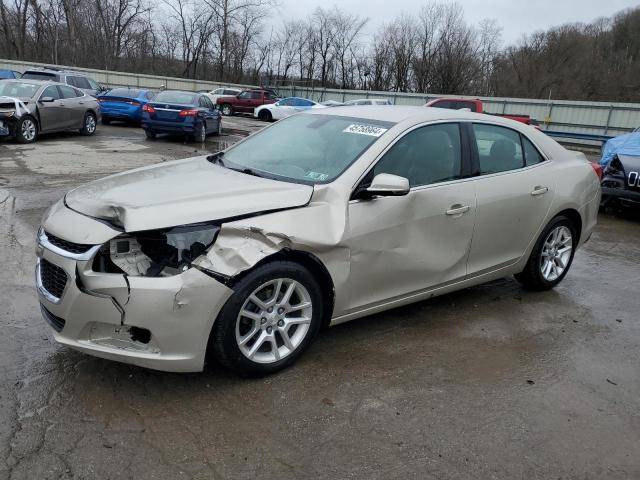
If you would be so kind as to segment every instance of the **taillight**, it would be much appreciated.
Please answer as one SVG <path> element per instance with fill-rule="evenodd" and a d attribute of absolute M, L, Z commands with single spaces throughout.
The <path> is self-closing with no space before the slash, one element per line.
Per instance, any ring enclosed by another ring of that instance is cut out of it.
<path fill-rule="evenodd" d="M 601 165 L 598 163 L 591 162 L 591 165 L 594 171 L 600 180 L 601 178 L 602 180 L 603 171 Z"/>
<path fill-rule="evenodd" d="M 180 117 L 195 117 L 198 115 L 199 111 L 196 109 L 183 109 L 185 110 L 181 110 L 179 114 Z"/>
<path fill-rule="evenodd" d="M 142 107 L 142 109 L 143 111 L 149 113 L 155 113 L 156 111 L 154 107 L 150 105 L 146 104 Z"/>

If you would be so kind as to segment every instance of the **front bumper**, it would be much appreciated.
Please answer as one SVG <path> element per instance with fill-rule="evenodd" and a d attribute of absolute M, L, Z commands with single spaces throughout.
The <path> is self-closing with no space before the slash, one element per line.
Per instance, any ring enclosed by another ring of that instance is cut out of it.
<path fill-rule="evenodd" d="M 228 287 L 198 270 L 191 268 L 179 275 L 168 277 L 137 277 L 120 274 L 94 272 L 91 267 L 99 246 L 94 247 L 84 254 L 74 254 L 53 244 L 43 230 L 38 238 L 37 247 L 36 284 L 43 316 L 52 328 L 55 341 L 95 356 L 158 370 L 178 372 L 202 371 L 209 335 L 217 314 L 233 292 Z M 57 276 L 57 284 L 51 280 L 52 270 Z"/>

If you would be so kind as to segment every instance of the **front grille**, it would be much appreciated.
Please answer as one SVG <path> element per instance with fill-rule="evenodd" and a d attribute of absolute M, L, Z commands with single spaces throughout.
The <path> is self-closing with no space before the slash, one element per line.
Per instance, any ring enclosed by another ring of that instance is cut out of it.
<path fill-rule="evenodd" d="M 54 315 L 41 304 L 40 305 L 43 316 L 47 322 L 53 328 L 58 332 L 62 331 L 65 325 L 66 321 L 63 319 Z"/>
<path fill-rule="evenodd" d="M 79 244 L 64 240 L 49 233 L 45 232 L 47 238 L 50 243 L 61 249 L 74 254 L 81 254 L 86 252 L 93 247 L 93 245 Z"/>
<path fill-rule="evenodd" d="M 43 287 L 52 295 L 58 299 L 62 297 L 67 281 L 67 275 L 63 269 L 51 263 L 44 259 L 40 259 L 40 279 Z"/>

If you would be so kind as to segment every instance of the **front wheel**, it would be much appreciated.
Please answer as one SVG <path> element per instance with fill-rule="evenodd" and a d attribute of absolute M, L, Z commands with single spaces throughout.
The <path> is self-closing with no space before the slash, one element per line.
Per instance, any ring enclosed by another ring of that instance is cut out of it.
<path fill-rule="evenodd" d="M 146 138 L 150 140 L 155 140 L 156 138 L 156 133 L 149 129 L 147 129 L 143 130 L 145 131 Z"/>
<path fill-rule="evenodd" d="M 240 280 L 234 288 L 235 292 L 225 305 L 218 316 L 210 340 L 210 347 L 217 360 L 226 367 L 246 375 L 263 375 L 276 372 L 292 364 L 309 345 L 319 329 L 323 313 L 323 306 L 321 290 L 315 278 L 301 265 L 286 261 L 278 261 L 258 267 Z"/>
<path fill-rule="evenodd" d="M 226 116 L 230 116 L 233 115 L 234 111 L 232 106 L 229 104 L 224 104 L 223 106 L 222 104 L 221 110 L 222 114 Z"/>
<path fill-rule="evenodd" d="M 85 113 L 83 126 L 80 130 L 81 135 L 90 136 L 94 134 L 96 130 L 96 118 L 94 114 L 90 112 Z"/>
<path fill-rule="evenodd" d="M 576 225 L 568 218 L 561 215 L 553 219 L 544 230 L 536 243 L 524 270 L 514 276 L 524 287 L 533 290 L 542 291 L 552 289 L 566 276 L 572 263 L 577 243 Z"/>
<path fill-rule="evenodd" d="M 31 116 L 26 116 L 21 119 L 18 125 L 16 136 L 16 140 L 20 143 L 31 143 L 36 140 L 38 131 L 36 122 Z"/>

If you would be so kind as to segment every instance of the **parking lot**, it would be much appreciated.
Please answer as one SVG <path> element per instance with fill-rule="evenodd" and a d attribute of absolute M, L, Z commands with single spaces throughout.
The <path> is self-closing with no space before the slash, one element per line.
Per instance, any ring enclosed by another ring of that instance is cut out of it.
<path fill-rule="evenodd" d="M 640 221 L 637 217 L 601 215 L 596 233 L 577 255 L 569 275 L 555 290 L 542 293 L 526 292 L 511 277 L 325 330 L 294 368 L 264 379 L 242 379 L 212 365 L 202 374 L 172 374 L 152 371 L 91 357 L 55 344 L 39 310 L 33 280 L 35 233 L 44 210 L 74 186 L 113 173 L 150 164 L 217 151 L 264 124 L 246 118 L 224 118 L 225 135 L 209 138 L 205 145 L 186 143 L 180 138 L 146 139 L 141 129 L 120 125 L 100 126 L 94 137 L 61 134 L 42 138 L 35 144 L 0 143 L 0 323 L 5 328 L 0 340 L 0 479 L 118 479 L 122 478 L 249 479 L 353 478 L 364 479 L 490 479 L 621 479 L 640 478 L 640 330 L 638 308 L 640 273 Z"/>

